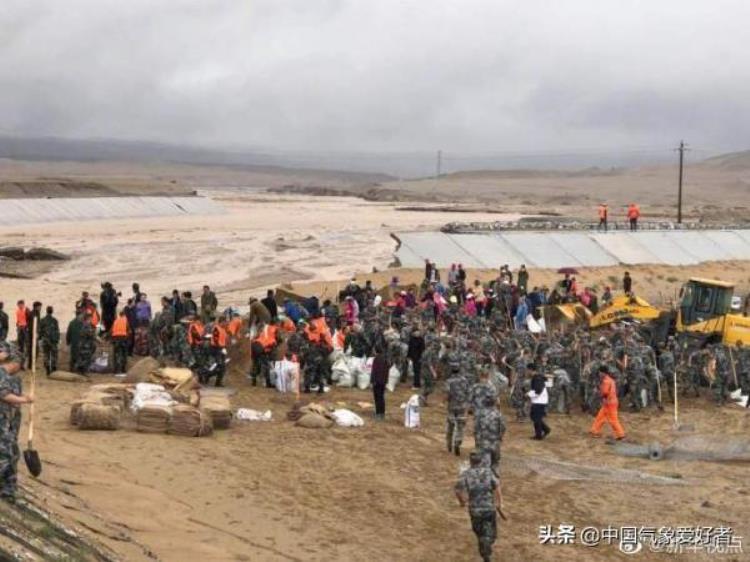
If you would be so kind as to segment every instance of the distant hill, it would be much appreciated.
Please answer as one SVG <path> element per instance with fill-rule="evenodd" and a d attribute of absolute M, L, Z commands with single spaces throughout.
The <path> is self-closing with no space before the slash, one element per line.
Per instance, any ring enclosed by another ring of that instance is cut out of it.
<path fill-rule="evenodd" d="M 709 158 L 701 162 L 705 165 L 730 170 L 737 171 L 750 170 L 750 150 L 743 151 L 724 154 Z"/>
<path fill-rule="evenodd" d="M 292 154 L 230 151 L 139 141 L 66 139 L 55 137 L 14 137 L 0 135 L 0 158 L 12 160 L 58 162 L 68 161 L 85 163 L 104 162 L 118 162 L 148 164 L 181 164 L 235 168 L 253 172 L 274 173 L 292 170 L 302 170 L 333 173 L 339 178 L 354 182 L 369 183 L 385 182 L 396 178 L 386 174 L 352 169 L 344 165 L 336 166 L 337 162 L 305 155 Z"/>

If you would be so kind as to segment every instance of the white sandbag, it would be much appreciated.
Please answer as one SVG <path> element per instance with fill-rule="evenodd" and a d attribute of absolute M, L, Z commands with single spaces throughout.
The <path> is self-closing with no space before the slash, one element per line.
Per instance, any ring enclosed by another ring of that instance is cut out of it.
<path fill-rule="evenodd" d="M 421 424 L 420 418 L 421 400 L 419 395 L 415 394 L 414 393 L 406 403 L 401 405 L 401 408 L 404 409 L 404 427 L 412 429 L 420 428 Z"/>
<path fill-rule="evenodd" d="M 388 381 L 385 387 L 391 392 L 395 391 L 395 389 L 401 378 L 401 374 L 398 368 L 394 364 L 389 371 L 388 377 Z"/>
<path fill-rule="evenodd" d="M 171 407 L 177 404 L 177 403 L 162 385 L 158 385 L 149 383 L 138 383 L 135 388 L 134 396 L 130 406 L 134 413 L 147 406 Z"/>
<path fill-rule="evenodd" d="M 266 410 L 265 412 L 261 412 L 253 409 L 243 408 L 239 408 L 236 412 L 235 416 L 237 420 L 250 421 L 272 421 L 272 414 L 271 410 Z"/>
<path fill-rule="evenodd" d="M 337 382 L 338 386 L 343 387 L 350 388 L 355 385 L 356 377 L 352 371 L 350 363 L 345 356 L 341 356 L 332 367 L 332 379 Z"/>
<path fill-rule="evenodd" d="M 366 390 L 369 386 L 371 377 L 370 372 L 363 369 L 360 369 L 357 374 L 356 378 L 356 382 L 357 386 L 360 390 Z"/>
<path fill-rule="evenodd" d="M 332 365 L 336 363 L 340 358 L 344 356 L 344 353 L 342 349 L 333 349 L 335 350 L 331 352 L 327 358 L 329 365 Z"/>
<path fill-rule="evenodd" d="M 364 420 L 354 412 L 346 409 L 337 409 L 332 413 L 335 423 L 340 426 L 347 427 L 359 427 L 364 425 Z"/>
<path fill-rule="evenodd" d="M 283 393 L 290 392 L 294 392 L 295 388 L 298 364 L 296 363 L 285 359 L 274 363 L 272 371 L 274 372 L 275 379 L 272 381 L 278 391 Z"/>
<path fill-rule="evenodd" d="M 527 329 L 532 333 L 541 333 L 544 331 L 542 325 L 540 325 L 538 321 L 530 314 L 526 318 Z"/>

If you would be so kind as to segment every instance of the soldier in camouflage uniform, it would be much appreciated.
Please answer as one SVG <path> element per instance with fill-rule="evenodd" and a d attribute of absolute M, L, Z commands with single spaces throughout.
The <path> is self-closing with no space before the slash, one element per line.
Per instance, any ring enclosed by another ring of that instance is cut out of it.
<path fill-rule="evenodd" d="M 731 376 L 731 366 L 727 350 L 723 345 L 717 344 L 713 350 L 714 366 L 714 379 L 713 383 L 714 389 L 714 397 L 717 405 L 722 405 L 726 404 L 727 398 L 729 391 L 729 383 Z"/>
<path fill-rule="evenodd" d="M 659 345 L 660 349 L 660 352 L 658 360 L 659 368 L 662 376 L 666 382 L 667 386 L 668 394 L 671 400 L 674 401 L 674 378 L 676 375 L 676 364 L 673 350 L 667 343 L 663 342 Z"/>
<path fill-rule="evenodd" d="M 92 323 L 91 314 L 87 312 L 84 314 L 83 321 L 78 338 L 78 346 L 74 368 L 75 372 L 82 375 L 86 375 L 93 361 L 96 350 L 96 335 L 95 328 Z"/>
<path fill-rule="evenodd" d="M 318 394 L 324 393 L 323 370 L 323 362 L 327 358 L 321 343 L 312 342 L 307 337 L 304 360 L 304 393 L 310 393 L 313 385 L 318 387 Z"/>
<path fill-rule="evenodd" d="M 500 446 L 506 428 L 503 416 L 496 407 L 496 397 L 491 395 L 483 395 L 479 410 L 474 410 L 475 420 L 474 432 L 476 449 L 483 455 L 485 466 L 489 466 L 495 475 L 499 477 L 499 464 L 501 456 Z"/>
<path fill-rule="evenodd" d="M 426 406 L 428 397 L 433 391 L 435 375 L 439 368 L 439 361 L 440 345 L 439 340 L 433 338 L 430 343 L 426 343 L 426 348 L 421 359 L 421 372 L 423 380 L 423 385 L 422 396 Z"/>
<path fill-rule="evenodd" d="M 480 370 L 478 382 L 472 385 L 470 389 L 469 400 L 470 407 L 474 413 L 475 417 L 479 414 L 482 409 L 486 407 L 484 404 L 489 403 L 494 407 L 497 403 L 498 393 L 494 385 L 489 380 L 490 373 L 488 368 L 482 367 Z"/>
<path fill-rule="evenodd" d="M 695 397 L 700 396 L 700 388 L 703 370 L 707 354 L 704 350 L 696 349 L 689 353 L 688 360 L 683 372 L 684 377 L 682 395 L 686 396 L 689 390 L 694 391 Z"/>
<path fill-rule="evenodd" d="M 20 450 L 18 444 L 18 435 L 21 424 L 21 416 L 20 405 L 32 403 L 35 397 L 24 395 L 22 391 L 22 382 L 19 373 L 22 361 L 18 356 L 17 351 L 15 356 L 9 356 L 7 351 L 1 351 L 0 357 L 0 499 L 11 503 L 15 502 L 17 490 L 17 466 L 20 456 Z"/>
<path fill-rule="evenodd" d="M 455 493 L 462 508 L 468 503 L 472 528 L 478 539 L 479 551 L 483 562 L 490 562 L 492 558 L 492 549 L 497 537 L 497 509 L 502 508 L 502 497 L 499 479 L 492 472 L 489 468 L 482 466 L 482 454 L 475 452 L 470 455 L 471 466 L 460 475 L 455 487 Z"/>
<path fill-rule="evenodd" d="M 511 390 L 511 406 L 516 410 L 516 422 L 524 422 L 528 417 L 528 415 L 525 397 L 528 390 L 528 382 L 526 379 L 526 373 L 527 361 L 525 357 L 525 350 L 522 349 L 513 360 L 513 380 Z"/>
<path fill-rule="evenodd" d="M 44 364 L 47 376 L 57 369 L 60 337 L 61 337 L 58 320 L 53 315 L 54 311 L 52 306 L 48 306 L 46 310 L 46 316 L 39 321 L 39 334 Z"/>
<path fill-rule="evenodd" d="M 180 364 L 190 368 L 195 361 L 188 337 L 188 325 L 190 321 L 188 318 L 183 318 L 179 323 L 174 326 L 171 344 L 172 350 L 172 354 L 176 361 Z"/>
<path fill-rule="evenodd" d="M 462 443 L 467 412 L 469 396 L 469 382 L 460 370 L 460 366 L 457 362 L 451 365 L 452 374 L 446 382 L 447 402 L 446 441 L 446 445 L 449 452 L 453 452 L 456 456 L 460 456 L 460 447 Z"/>
<path fill-rule="evenodd" d="M 734 358 L 736 362 L 736 369 L 738 380 L 741 390 L 741 394 L 746 396 L 750 395 L 750 350 L 744 347 L 742 341 L 738 340 L 736 343 L 735 353 Z M 745 406 L 750 409 L 750 396 Z"/>

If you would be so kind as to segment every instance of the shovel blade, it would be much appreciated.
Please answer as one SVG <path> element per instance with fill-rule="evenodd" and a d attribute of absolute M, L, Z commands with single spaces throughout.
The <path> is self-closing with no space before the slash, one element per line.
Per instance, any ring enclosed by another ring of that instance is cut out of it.
<path fill-rule="evenodd" d="M 41 460 L 37 451 L 33 449 L 28 449 L 23 452 L 24 461 L 29 471 L 32 476 L 37 477 L 42 473 L 42 464 Z"/>

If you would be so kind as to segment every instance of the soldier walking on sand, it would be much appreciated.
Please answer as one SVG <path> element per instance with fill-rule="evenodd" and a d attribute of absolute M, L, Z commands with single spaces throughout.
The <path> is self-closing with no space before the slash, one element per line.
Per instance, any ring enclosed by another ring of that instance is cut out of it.
<path fill-rule="evenodd" d="M 44 364 L 47 376 L 57 370 L 60 337 L 60 332 L 58 320 L 53 316 L 54 310 L 52 306 L 46 307 L 46 316 L 42 318 L 39 324 L 39 334 Z"/>
<path fill-rule="evenodd" d="M 468 508 L 473 530 L 477 537 L 479 549 L 483 562 L 488 562 L 492 560 L 492 550 L 497 537 L 497 511 L 502 508 L 502 496 L 499 478 L 492 471 L 489 467 L 482 466 L 483 455 L 477 451 L 470 454 L 470 467 L 461 474 L 455 486 L 455 493 L 460 505 L 464 507 L 468 504 Z"/>
<path fill-rule="evenodd" d="M 456 456 L 460 456 L 460 448 L 462 443 L 469 399 L 469 394 L 470 388 L 468 380 L 460 371 L 460 365 L 455 362 L 450 365 L 452 373 L 450 377 L 446 382 L 447 400 L 446 445 L 449 452 L 453 452 Z"/>

